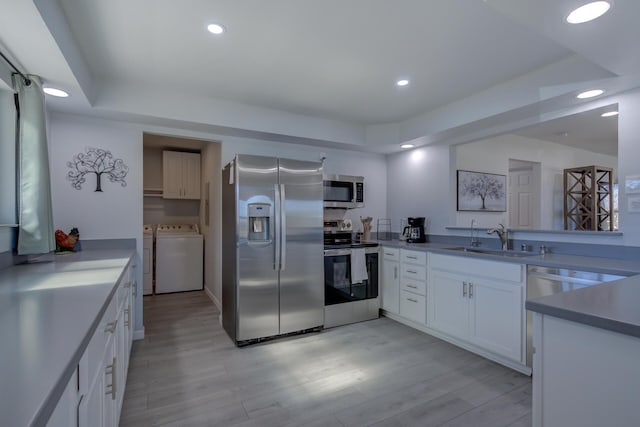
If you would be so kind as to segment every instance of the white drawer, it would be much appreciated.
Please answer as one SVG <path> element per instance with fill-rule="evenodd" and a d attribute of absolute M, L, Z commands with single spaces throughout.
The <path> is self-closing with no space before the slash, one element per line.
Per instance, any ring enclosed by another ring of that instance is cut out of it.
<path fill-rule="evenodd" d="M 413 280 L 405 278 L 401 278 L 401 290 L 417 294 L 424 296 L 426 295 L 426 281 L 421 281 Z"/>
<path fill-rule="evenodd" d="M 400 315 L 408 319 L 421 324 L 426 324 L 426 300 L 424 296 L 418 295 L 405 291 L 401 291 L 400 306 Z"/>
<path fill-rule="evenodd" d="M 382 247 L 382 251 L 383 259 L 389 260 L 393 260 L 398 261 L 400 258 L 400 250 L 396 248 Z"/>
<path fill-rule="evenodd" d="M 403 263 L 401 267 L 402 277 L 407 278 L 414 280 L 426 280 L 426 267 L 416 265 L 406 264 Z"/>
<path fill-rule="evenodd" d="M 89 384 L 92 380 L 94 375 L 99 371 L 97 366 L 102 362 L 109 340 L 114 339 L 116 328 L 117 313 L 116 298 L 112 298 L 89 343 L 82 358 L 86 360 L 87 368 L 87 372 L 93 377 L 89 379 Z"/>
<path fill-rule="evenodd" d="M 426 265 L 427 252 L 414 251 L 402 249 L 401 252 L 401 261 L 404 263 L 410 263 L 422 265 Z"/>

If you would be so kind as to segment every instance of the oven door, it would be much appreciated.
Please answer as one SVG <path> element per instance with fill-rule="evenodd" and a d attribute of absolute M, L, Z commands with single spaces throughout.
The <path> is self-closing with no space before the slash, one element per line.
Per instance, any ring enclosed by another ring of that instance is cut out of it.
<path fill-rule="evenodd" d="M 324 260 L 325 278 L 325 305 L 330 305 L 362 300 L 370 299 L 378 297 L 378 253 L 377 248 L 371 248 L 370 252 L 366 253 L 366 262 L 368 279 L 359 283 L 351 284 L 351 249 L 343 249 L 325 250 Z"/>

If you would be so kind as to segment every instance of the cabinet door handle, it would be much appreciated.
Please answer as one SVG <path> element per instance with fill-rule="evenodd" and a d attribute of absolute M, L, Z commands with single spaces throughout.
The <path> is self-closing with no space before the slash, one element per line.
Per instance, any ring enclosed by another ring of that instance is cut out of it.
<path fill-rule="evenodd" d="M 105 371 L 105 375 L 111 375 L 111 384 L 107 384 L 105 394 L 110 396 L 111 394 L 112 400 L 116 400 L 116 380 L 117 376 L 116 363 L 116 357 L 113 357 L 111 365 L 107 365 Z"/>
<path fill-rule="evenodd" d="M 394 266 L 394 279 L 397 279 L 398 277 L 398 267 L 396 266 Z"/>
<path fill-rule="evenodd" d="M 130 308 L 130 303 L 127 308 L 123 309 L 125 310 L 126 318 L 124 321 L 124 325 L 129 329 L 130 329 Z"/>
<path fill-rule="evenodd" d="M 463 281 L 462 292 L 463 290 L 463 297 L 466 297 L 467 295 L 467 282 L 465 281 Z"/>
<path fill-rule="evenodd" d="M 117 323 L 117 319 L 112 322 L 107 323 L 105 328 L 105 332 L 108 333 L 114 333 L 116 330 Z"/>
<path fill-rule="evenodd" d="M 469 298 L 472 298 L 473 296 L 473 284 L 471 283 L 469 283 Z"/>
<path fill-rule="evenodd" d="M 417 286 L 408 284 L 406 286 L 410 288 L 417 289 Z"/>
<path fill-rule="evenodd" d="M 135 299 L 136 296 L 137 298 L 137 282 L 134 281 L 134 284 L 132 289 L 132 293 Z"/>
<path fill-rule="evenodd" d="M 418 301 L 414 299 L 410 298 L 406 298 L 407 300 L 412 302 L 417 303 Z"/>

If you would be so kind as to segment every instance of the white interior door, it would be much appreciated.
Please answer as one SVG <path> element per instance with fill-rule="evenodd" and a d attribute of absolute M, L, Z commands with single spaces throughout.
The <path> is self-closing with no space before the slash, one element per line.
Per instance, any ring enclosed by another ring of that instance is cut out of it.
<path fill-rule="evenodd" d="M 539 181 L 533 162 L 528 162 L 510 160 L 508 193 L 509 191 L 509 226 L 513 228 L 532 229 L 538 228 L 540 223 L 539 188 L 540 188 Z M 512 167 L 513 162 L 517 162 L 517 167 Z"/>

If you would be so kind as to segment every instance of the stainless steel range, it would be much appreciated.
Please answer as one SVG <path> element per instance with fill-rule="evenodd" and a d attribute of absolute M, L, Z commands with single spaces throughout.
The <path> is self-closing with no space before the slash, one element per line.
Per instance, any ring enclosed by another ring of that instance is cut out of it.
<path fill-rule="evenodd" d="M 341 220 L 324 220 L 324 269 L 325 291 L 325 327 L 330 327 L 374 319 L 379 316 L 378 282 L 378 244 L 367 242 L 352 242 L 352 222 L 346 218 Z"/>

